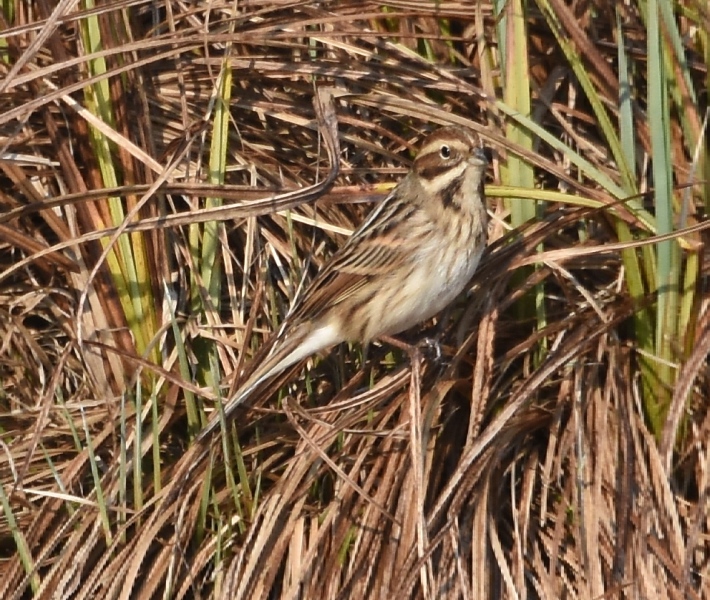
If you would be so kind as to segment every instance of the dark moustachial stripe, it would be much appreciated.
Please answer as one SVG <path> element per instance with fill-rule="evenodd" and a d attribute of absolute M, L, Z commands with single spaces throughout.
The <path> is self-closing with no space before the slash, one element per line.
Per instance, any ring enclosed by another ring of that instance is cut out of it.
<path fill-rule="evenodd" d="M 465 179 L 462 177 L 458 177 L 451 181 L 449 185 L 441 191 L 441 200 L 444 207 L 448 209 L 450 208 L 459 211 L 462 209 L 461 204 L 455 201 L 456 195 L 460 193 L 462 184 Z"/>

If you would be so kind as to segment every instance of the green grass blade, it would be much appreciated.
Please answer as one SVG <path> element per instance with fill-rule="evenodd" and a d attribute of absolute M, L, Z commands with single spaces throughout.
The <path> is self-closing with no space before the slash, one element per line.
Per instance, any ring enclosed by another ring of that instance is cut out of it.
<path fill-rule="evenodd" d="M 629 164 L 606 108 L 580 56 L 579 52 L 567 34 L 550 4 L 547 0 L 538 0 L 537 3 L 545 17 L 578 81 L 585 93 L 586 98 L 590 103 L 596 119 L 611 152 L 618 166 L 625 194 L 629 196 L 637 192 L 636 180 L 633 170 L 633 163 Z"/>
<path fill-rule="evenodd" d="M 2 516 L 6 522 L 7 529 L 11 532 L 15 547 L 25 571 L 30 577 L 30 584 L 34 592 L 37 593 L 41 582 L 29 547 L 25 535 L 19 526 L 9 499 L 5 491 L 5 485 L 0 486 L 0 507 L 2 507 Z"/>
<path fill-rule="evenodd" d="M 652 170 L 654 181 L 654 201 L 659 235 L 674 231 L 673 188 L 673 167 L 670 148 L 671 126 L 667 78 L 665 68 L 664 48 L 662 43 L 659 18 L 660 14 L 659 0 L 650 0 L 648 4 L 648 105 L 652 155 Z M 656 387 L 654 397 L 648 405 L 652 428 L 657 434 L 661 431 L 675 376 L 675 370 L 671 365 L 676 359 L 679 299 L 680 253 L 675 239 L 658 243 L 657 247 L 658 265 L 656 288 L 658 296 L 655 343 L 659 362 L 657 370 L 660 386 Z"/>

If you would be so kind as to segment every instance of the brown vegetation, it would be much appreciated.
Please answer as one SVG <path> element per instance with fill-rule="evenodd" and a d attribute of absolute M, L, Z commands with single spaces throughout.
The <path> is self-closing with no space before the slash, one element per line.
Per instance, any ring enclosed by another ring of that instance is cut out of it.
<path fill-rule="evenodd" d="M 0 481 L 0 598 L 710 598 L 710 370 L 710 314 L 702 216 L 710 209 L 706 131 L 709 14 L 700 1 L 631 3 L 546 1 L 510 2 L 247 2 L 85 1 L 0 0 Z M 449 122 L 479 130 L 494 152 L 488 191 L 493 244 L 468 293 L 437 320 L 403 336 L 411 344 L 435 336 L 441 345 L 409 356 L 383 341 L 368 348 L 341 347 L 291 370 L 239 412 L 205 456 L 191 442 L 264 338 L 277 329 L 299 289 L 403 172 L 424 133 Z M 333 109 L 336 123 L 318 120 L 314 98 Z M 335 124 L 340 153 L 329 157 L 324 141 Z"/>

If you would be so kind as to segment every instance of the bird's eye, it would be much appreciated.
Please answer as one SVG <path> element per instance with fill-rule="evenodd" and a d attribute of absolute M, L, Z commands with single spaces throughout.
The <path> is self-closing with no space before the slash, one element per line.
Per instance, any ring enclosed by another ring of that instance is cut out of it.
<path fill-rule="evenodd" d="M 440 149 L 440 154 L 441 158 L 445 159 L 449 159 L 451 156 L 451 148 L 447 145 L 442 145 Z"/>

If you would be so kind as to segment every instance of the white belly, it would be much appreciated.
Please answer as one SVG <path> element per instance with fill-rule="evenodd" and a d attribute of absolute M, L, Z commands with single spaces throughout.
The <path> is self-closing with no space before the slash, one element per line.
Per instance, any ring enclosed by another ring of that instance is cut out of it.
<path fill-rule="evenodd" d="M 432 268 L 421 261 L 421 267 L 416 269 L 396 293 L 396 297 L 409 299 L 405 301 L 399 301 L 395 298 L 389 303 L 382 315 L 383 320 L 382 324 L 386 334 L 396 334 L 432 317 L 449 305 L 462 291 L 474 274 L 483 252 L 483 248 L 466 251 L 452 262 L 442 260 L 438 268 Z"/>

